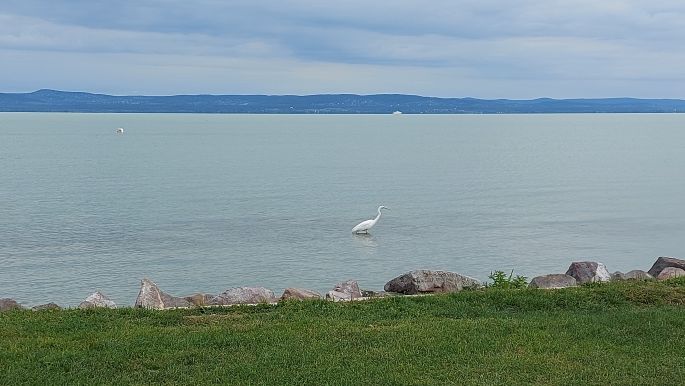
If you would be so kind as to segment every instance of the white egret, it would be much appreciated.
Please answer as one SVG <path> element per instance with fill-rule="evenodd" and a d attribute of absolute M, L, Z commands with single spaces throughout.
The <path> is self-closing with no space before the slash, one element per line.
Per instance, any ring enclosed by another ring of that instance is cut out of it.
<path fill-rule="evenodd" d="M 117 128 L 116 131 L 117 134 L 122 134 L 124 133 L 124 129 L 122 128 Z"/>
<path fill-rule="evenodd" d="M 378 207 L 378 214 L 374 219 L 370 219 L 362 222 L 357 225 L 352 229 L 352 233 L 358 234 L 363 233 L 368 233 L 369 229 L 376 225 L 379 220 L 381 216 L 381 209 L 390 209 L 382 205 Z"/>

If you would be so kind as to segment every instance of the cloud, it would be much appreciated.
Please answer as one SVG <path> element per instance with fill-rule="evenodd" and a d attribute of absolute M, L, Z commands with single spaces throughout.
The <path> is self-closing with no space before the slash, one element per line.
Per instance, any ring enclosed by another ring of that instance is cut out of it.
<path fill-rule="evenodd" d="M 679 47 L 685 36 L 685 3 L 670 1 L 609 0 L 601 2 L 585 0 L 521 0 L 502 3 L 498 1 L 377 1 L 315 2 L 296 0 L 256 2 L 210 1 L 69 1 L 7 0 L 0 4 L 0 54 L 7 58 L 0 66 L 3 73 L 13 71 L 19 78 L 0 74 L 0 81 L 18 90 L 28 90 L 34 83 L 67 85 L 71 89 L 110 92 L 139 91 L 173 93 L 202 92 L 247 93 L 403 92 L 425 95 L 499 97 L 557 97 L 604 96 L 685 97 L 685 80 L 681 74 L 685 55 Z M 33 67 L 29 60 L 64 64 L 61 70 L 54 69 L 30 80 L 25 68 Z M 90 64 L 77 76 L 68 72 L 77 62 Z M 119 66 L 114 68 L 107 61 L 116 58 Z M 98 76 L 117 80 L 110 83 Z"/>

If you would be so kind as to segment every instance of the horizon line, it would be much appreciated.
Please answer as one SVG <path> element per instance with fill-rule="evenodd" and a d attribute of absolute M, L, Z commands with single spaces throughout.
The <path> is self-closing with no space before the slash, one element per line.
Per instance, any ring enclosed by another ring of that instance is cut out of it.
<path fill-rule="evenodd" d="M 423 98 L 443 99 L 448 100 L 450 99 L 496 101 L 508 100 L 509 101 L 526 101 L 549 100 L 558 101 L 581 100 L 653 100 L 676 101 L 685 101 L 685 98 L 647 98 L 624 96 L 600 97 L 576 97 L 554 98 L 545 96 L 525 99 L 507 98 L 481 98 L 466 96 L 459 97 L 457 96 L 446 97 L 415 94 L 395 93 L 391 92 L 387 93 L 358 94 L 352 93 L 334 93 L 296 94 L 224 94 L 202 93 L 159 94 L 110 94 L 102 92 L 61 90 L 46 88 L 42 88 L 33 91 L 23 92 L 0 92 L 0 94 L 34 94 L 42 92 L 53 92 L 75 94 L 85 94 L 118 97 L 168 97 L 191 96 L 254 96 L 277 97 L 302 97 L 325 96 L 357 96 L 361 97 L 384 96 L 403 96 Z"/>

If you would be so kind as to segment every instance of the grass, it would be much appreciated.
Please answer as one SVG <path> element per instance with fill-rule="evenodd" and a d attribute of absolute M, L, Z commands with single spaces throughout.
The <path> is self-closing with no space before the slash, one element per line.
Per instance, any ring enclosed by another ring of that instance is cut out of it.
<path fill-rule="evenodd" d="M 241 385 L 276 384 L 348 385 L 511 384 L 598 384 L 653 385 L 682 384 L 685 374 L 685 278 L 662 282 L 621 282 L 552 291 L 491 289 L 425 297 L 395 297 L 373 301 L 341 304 L 322 301 L 291 302 L 270 306 L 155 311 L 138 309 L 41 311 L 13 311 L 0 314 L 0 384 L 230 384 Z"/>

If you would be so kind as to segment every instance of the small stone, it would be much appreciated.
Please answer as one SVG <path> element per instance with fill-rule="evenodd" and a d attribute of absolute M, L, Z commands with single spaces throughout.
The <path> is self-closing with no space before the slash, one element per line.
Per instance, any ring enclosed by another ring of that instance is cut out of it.
<path fill-rule="evenodd" d="M 280 299 L 283 300 L 296 300 L 317 299 L 321 299 L 321 295 L 317 292 L 312 290 L 297 288 L 286 288 L 283 293 Z"/>
<path fill-rule="evenodd" d="M 563 288 L 576 286 L 577 282 L 575 278 L 571 276 L 564 274 L 550 274 L 548 275 L 538 276 L 532 279 L 529 285 L 530 288 L 553 289 Z"/>
<path fill-rule="evenodd" d="M 622 272 L 618 271 L 617 271 L 611 274 L 611 281 L 620 281 L 625 280 L 625 276 Z"/>
<path fill-rule="evenodd" d="M 17 302 L 13 299 L 7 298 L 3 298 L 1 299 L 0 300 L 0 312 L 5 311 L 20 309 L 24 308 Z"/>
<path fill-rule="evenodd" d="M 110 299 L 99 291 L 96 292 L 87 297 L 84 301 L 79 304 L 78 308 L 82 309 L 95 308 L 117 308 L 116 304 Z"/>
<path fill-rule="evenodd" d="M 657 277 L 658 280 L 666 280 L 677 277 L 685 276 L 685 270 L 675 267 L 667 267 L 662 270 L 661 271 Z"/>
<path fill-rule="evenodd" d="M 611 276 L 603 263 L 586 261 L 584 262 L 572 262 L 565 275 L 573 276 L 579 284 L 582 284 L 590 282 L 605 282 L 610 280 Z"/>
<path fill-rule="evenodd" d="M 32 307 L 32 310 L 36 311 L 51 310 L 61 310 L 62 308 L 58 305 L 56 303 L 50 302 L 50 303 L 39 305 Z"/>

